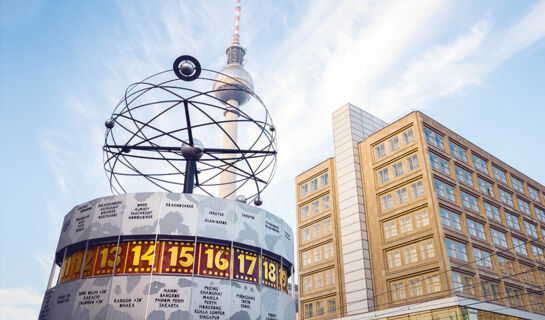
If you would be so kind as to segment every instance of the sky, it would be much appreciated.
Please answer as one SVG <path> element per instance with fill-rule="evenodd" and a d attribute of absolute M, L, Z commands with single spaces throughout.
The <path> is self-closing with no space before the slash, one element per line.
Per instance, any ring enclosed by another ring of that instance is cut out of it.
<path fill-rule="evenodd" d="M 246 68 L 254 80 L 254 90 L 264 101 L 271 114 L 278 133 L 278 168 L 272 183 L 263 195 L 263 208 L 275 213 L 295 227 L 295 176 L 333 154 L 331 115 L 334 110 L 349 102 L 390 123 L 413 109 L 420 110 L 472 142 L 543 185 L 545 181 L 544 161 L 545 157 L 545 1 L 460 0 L 290 1 L 242 0 L 240 42 L 247 50 Z M 36 319 L 45 289 L 63 217 L 76 204 L 111 194 L 102 164 L 104 124 L 129 84 L 171 67 L 174 59 L 183 54 L 194 55 L 205 68 L 220 70 L 225 63 L 225 49 L 231 42 L 234 23 L 234 0 L 140 1 L 89 1 L 1 0 L 0 67 L 0 197 L 1 205 L 0 238 L 0 313 L 11 319 Z"/>

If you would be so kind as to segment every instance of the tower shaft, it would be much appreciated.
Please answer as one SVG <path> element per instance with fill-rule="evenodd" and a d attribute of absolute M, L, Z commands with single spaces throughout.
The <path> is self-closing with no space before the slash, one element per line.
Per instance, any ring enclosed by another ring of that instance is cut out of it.
<path fill-rule="evenodd" d="M 238 107 L 239 102 L 235 99 L 227 101 L 228 106 L 225 115 L 225 119 L 224 128 L 225 132 L 223 142 L 223 149 L 236 149 L 236 145 L 238 132 L 237 120 L 239 116 L 237 111 L 234 107 Z M 229 199 L 235 199 L 236 195 L 236 169 L 229 165 L 236 161 L 232 160 L 226 160 L 225 170 L 220 175 L 220 182 L 219 197 Z M 222 158 L 229 158 L 233 156 L 230 154 L 224 154 Z"/>

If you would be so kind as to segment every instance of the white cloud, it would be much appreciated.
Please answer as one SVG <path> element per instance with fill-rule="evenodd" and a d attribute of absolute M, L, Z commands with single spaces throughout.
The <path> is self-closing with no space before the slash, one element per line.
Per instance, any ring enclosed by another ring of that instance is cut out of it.
<path fill-rule="evenodd" d="M 31 289 L 27 288 L 11 288 L 13 289 L 0 288 L 0 313 L 3 319 L 20 320 L 37 319 L 43 296 L 42 294 L 38 293 Z"/>

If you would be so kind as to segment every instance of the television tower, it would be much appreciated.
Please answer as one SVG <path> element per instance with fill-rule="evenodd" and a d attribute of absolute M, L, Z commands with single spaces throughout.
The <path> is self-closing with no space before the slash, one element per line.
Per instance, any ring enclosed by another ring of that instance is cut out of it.
<path fill-rule="evenodd" d="M 237 123 L 236 121 L 239 116 L 239 108 L 249 100 L 250 96 L 248 92 L 253 92 L 253 82 L 251 77 L 247 71 L 243 68 L 245 49 L 240 45 L 239 40 L 240 0 L 237 0 L 236 11 L 235 30 L 232 44 L 226 48 L 227 60 L 227 64 L 218 75 L 214 84 L 214 88 L 217 98 L 226 104 L 223 146 L 224 149 L 235 149 L 237 141 Z M 220 179 L 219 198 L 235 199 L 236 193 L 236 169 L 233 165 L 234 160 L 225 160 L 224 170 L 220 175 Z M 223 158 L 232 158 L 232 155 L 224 154 Z"/>

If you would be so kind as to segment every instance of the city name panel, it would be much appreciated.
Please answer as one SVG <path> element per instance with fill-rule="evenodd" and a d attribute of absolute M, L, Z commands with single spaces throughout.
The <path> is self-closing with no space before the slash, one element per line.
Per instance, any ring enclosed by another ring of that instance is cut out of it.
<path fill-rule="evenodd" d="M 295 303 L 288 284 L 293 271 L 294 250 L 292 229 L 281 219 L 268 211 L 236 201 L 191 194 L 169 193 L 137 193 L 101 198 L 76 206 L 65 216 L 56 253 L 56 262 L 60 267 L 57 285 L 46 292 L 39 319 L 278 319 L 293 319 L 295 315 Z"/>

